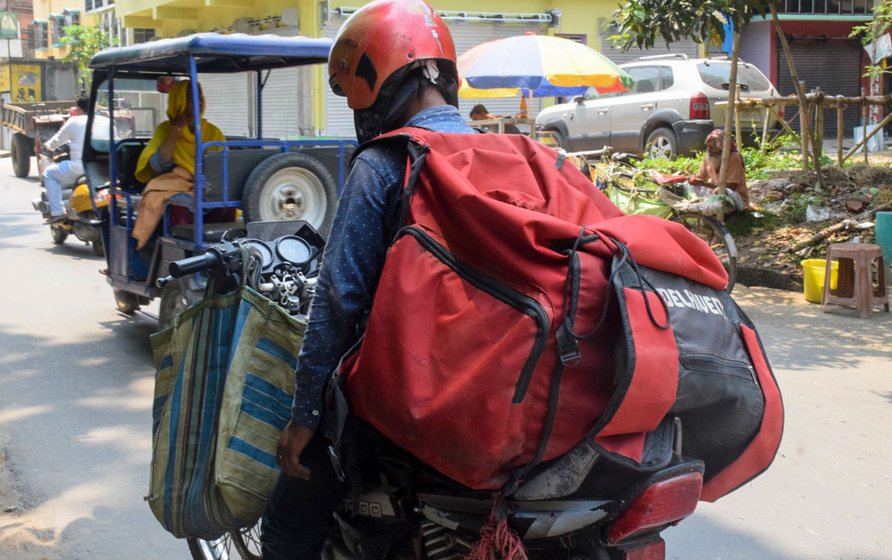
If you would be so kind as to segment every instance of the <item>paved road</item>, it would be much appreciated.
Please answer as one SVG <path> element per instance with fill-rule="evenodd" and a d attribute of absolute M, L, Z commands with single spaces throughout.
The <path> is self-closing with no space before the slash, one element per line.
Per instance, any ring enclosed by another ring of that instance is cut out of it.
<path fill-rule="evenodd" d="M 104 263 L 88 247 L 73 241 L 56 248 L 28 201 L 39 194 L 38 182 L 15 179 L 7 158 L 0 161 L 0 325 L 0 560 L 176 560 L 188 558 L 186 546 L 160 529 L 142 498 L 146 491 L 150 450 L 150 409 L 153 375 L 147 338 L 155 326 L 148 316 L 125 317 L 115 311 L 110 290 L 97 271 Z M 868 320 L 858 319 L 853 310 L 837 309 L 825 315 L 798 294 L 761 288 L 735 290 L 739 300 L 759 326 L 784 393 L 787 410 L 786 431 L 780 454 L 770 470 L 751 484 L 715 504 L 703 504 L 692 518 L 666 533 L 670 558 L 716 560 L 860 558 L 892 559 L 892 383 L 892 314 L 875 314 Z"/>

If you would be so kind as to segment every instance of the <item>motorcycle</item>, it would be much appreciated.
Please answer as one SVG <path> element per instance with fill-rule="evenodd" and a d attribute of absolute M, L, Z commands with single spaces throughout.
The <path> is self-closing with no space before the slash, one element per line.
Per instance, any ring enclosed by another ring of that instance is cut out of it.
<path fill-rule="evenodd" d="M 94 253 L 99 256 L 104 256 L 104 250 L 101 227 L 110 202 L 110 195 L 108 185 L 100 187 L 92 194 L 85 177 L 81 176 L 73 187 L 62 191 L 64 214 L 63 220 L 50 223 L 50 232 L 53 242 L 58 245 L 64 243 L 68 236 L 72 234 L 79 240 L 91 245 Z M 51 157 L 42 153 L 37 156 L 45 162 L 39 168 L 44 169 L 50 165 L 68 159 L 68 152 L 62 147 Z M 45 190 L 40 197 L 32 200 L 32 207 L 41 214 L 47 222 L 51 216 Z M 41 184 L 44 178 L 41 173 Z"/>
<path fill-rule="evenodd" d="M 483 535 L 504 537 L 509 529 L 522 541 L 529 559 L 620 560 L 657 560 L 665 558 L 666 546 L 660 532 L 689 516 L 696 509 L 703 483 L 704 463 L 681 455 L 681 422 L 669 417 L 653 435 L 661 460 L 650 463 L 661 466 L 643 470 L 605 456 L 587 440 L 562 457 L 528 470 L 508 492 L 479 491 L 460 486 L 384 440 L 378 442 L 361 472 L 350 475 L 354 490 L 333 517 L 322 556 L 326 560 L 392 559 L 459 560 L 469 555 Z M 291 254 L 281 250 L 282 242 L 252 235 L 249 224 L 248 238 L 211 248 L 207 253 L 172 263 L 165 282 L 201 271 L 217 279 L 216 284 L 236 282 L 231 277 L 242 268 L 240 260 L 245 254 L 255 261 L 248 269 L 266 271 L 253 283 L 270 298 L 286 307 L 291 314 L 306 314 L 314 288 L 322 249 L 313 252 L 310 266 L 305 247 L 318 247 L 319 238 L 284 246 L 302 249 Z M 187 539 L 194 560 L 261 559 L 259 521 L 253 526 L 230 532 L 215 540 Z M 303 273 L 282 275 L 290 259 L 303 263 Z M 341 472 L 336 445 L 331 450 L 334 469 Z"/>

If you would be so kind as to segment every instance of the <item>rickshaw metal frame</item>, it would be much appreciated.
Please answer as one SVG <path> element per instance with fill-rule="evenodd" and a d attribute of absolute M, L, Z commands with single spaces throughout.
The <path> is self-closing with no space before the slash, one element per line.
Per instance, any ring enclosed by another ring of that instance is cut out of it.
<path fill-rule="evenodd" d="M 346 149 L 357 144 L 352 140 L 325 140 L 321 139 L 291 140 L 263 139 L 263 117 L 262 92 L 271 70 L 326 62 L 332 43 L 330 39 L 234 34 L 201 33 L 189 36 L 103 50 L 94 56 L 90 64 L 94 72 L 90 98 L 90 109 L 84 148 L 84 160 L 89 185 L 92 193 L 99 182 L 96 165 L 106 158 L 111 200 L 105 240 L 120 233 L 119 206 L 122 201 L 126 204 L 127 223 L 132 225 L 134 207 L 128 185 L 118 184 L 120 167 L 119 148 L 127 144 L 144 143 L 144 139 L 115 139 L 114 103 L 109 106 L 109 144 L 107 153 L 94 148 L 90 139 L 101 84 L 109 99 L 115 99 L 115 80 L 120 78 L 155 79 L 170 75 L 191 78 L 191 99 L 199 99 L 198 76 L 205 73 L 255 73 L 254 88 L 255 96 L 254 139 L 201 142 L 201 116 L 199 103 L 193 103 L 193 121 L 197 141 L 193 192 L 187 200 L 177 195 L 167 204 L 187 207 L 193 214 L 193 235 L 191 240 L 173 237 L 166 208 L 163 215 L 163 229 L 143 279 L 130 278 L 127 265 L 123 270 L 114 270 L 116 243 L 105 243 L 108 266 L 108 281 L 114 288 L 148 298 L 160 295 L 155 283 L 160 262 L 206 251 L 204 211 L 216 208 L 240 208 L 241 200 L 230 200 L 229 156 L 232 148 L 278 149 L 278 153 L 285 153 L 297 147 L 336 147 L 338 161 L 336 177 L 338 194 L 342 191 L 346 175 Z M 205 162 L 206 151 L 218 147 L 222 153 L 222 199 L 205 202 L 206 169 Z M 177 248 L 176 254 L 165 259 L 164 248 Z M 134 251 L 126 240 L 128 264 Z"/>

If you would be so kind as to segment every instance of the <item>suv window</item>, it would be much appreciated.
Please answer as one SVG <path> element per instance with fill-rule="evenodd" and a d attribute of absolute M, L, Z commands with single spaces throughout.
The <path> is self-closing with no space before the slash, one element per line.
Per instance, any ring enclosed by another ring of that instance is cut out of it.
<path fill-rule="evenodd" d="M 670 88 L 674 83 L 674 79 L 673 72 L 671 67 L 662 67 L 660 70 L 661 86 L 660 90 L 664 90 Z"/>
<path fill-rule="evenodd" d="M 731 63 L 724 62 L 702 62 L 697 65 L 698 71 L 703 82 L 714 88 L 727 90 L 729 86 Z M 742 91 L 764 91 L 770 89 L 770 84 L 766 77 L 755 67 L 750 65 L 738 64 L 737 79 Z"/>
<path fill-rule="evenodd" d="M 633 92 L 638 93 L 646 93 L 659 91 L 660 68 L 655 66 L 646 66 L 642 67 L 637 67 L 627 68 L 626 70 L 633 79 L 635 83 Z"/>

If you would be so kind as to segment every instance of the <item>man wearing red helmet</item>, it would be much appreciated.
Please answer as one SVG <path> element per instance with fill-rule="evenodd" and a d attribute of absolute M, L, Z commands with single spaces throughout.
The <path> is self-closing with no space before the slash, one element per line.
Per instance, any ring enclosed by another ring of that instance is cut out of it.
<path fill-rule="evenodd" d="M 315 437 L 323 408 L 323 388 L 342 356 L 359 340 L 363 318 L 369 311 L 390 242 L 398 228 L 406 150 L 387 145 L 371 145 L 354 158 L 328 241 L 297 369 L 297 380 L 291 419 L 279 441 L 276 459 L 283 472 L 271 496 L 261 525 L 263 560 L 318 558 L 332 515 L 347 490 L 338 480 L 321 437 Z M 340 29 L 329 56 L 329 83 L 335 93 L 347 97 L 360 143 L 406 125 L 447 133 L 474 133 L 458 112 L 458 78 L 455 50 L 451 34 L 440 16 L 423 0 L 377 0 L 356 11 Z"/>

